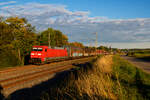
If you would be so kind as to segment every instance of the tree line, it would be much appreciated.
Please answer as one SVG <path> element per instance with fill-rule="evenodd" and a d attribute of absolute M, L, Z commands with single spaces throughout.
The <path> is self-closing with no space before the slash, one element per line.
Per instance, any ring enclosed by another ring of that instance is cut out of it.
<path fill-rule="evenodd" d="M 69 43 L 68 41 L 68 37 L 59 30 L 56 30 L 52 28 L 49 28 L 41 32 L 37 32 L 34 26 L 32 26 L 25 18 L 13 17 L 5 18 L 0 17 L 0 55 L 1 59 L 0 62 L 0 67 L 22 65 L 24 65 L 24 61 L 26 56 L 28 56 L 31 50 L 33 45 L 46 45 L 48 46 L 50 42 L 50 46 L 55 47 L 53 46 L 61 47 L 65 45 L 69 45 L 74 46 L 83 47 L 83 44 L 78 42 Z"/>

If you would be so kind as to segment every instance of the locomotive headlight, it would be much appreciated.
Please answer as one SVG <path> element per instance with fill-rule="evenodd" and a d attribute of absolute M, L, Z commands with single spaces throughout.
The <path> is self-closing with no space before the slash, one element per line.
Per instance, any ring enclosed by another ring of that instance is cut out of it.
<path fill-rule="evenodd" d="M 41 53 L 38 53 L 38 55 L 41 55 Z"/>
<path fill-rule="evenodd" d="M 34 55 L 34 53 L 31 53 L 31 55 Z"/>

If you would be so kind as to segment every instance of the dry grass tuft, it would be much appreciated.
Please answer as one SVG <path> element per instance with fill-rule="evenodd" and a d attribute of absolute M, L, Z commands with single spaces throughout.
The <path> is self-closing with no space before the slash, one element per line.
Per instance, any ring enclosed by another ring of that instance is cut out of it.
<path fill-rule="evenodd" d="M 108 74 L 112 72 L 112 63 L 113 63 L 112 59 L 112 55 L 106 55 L 108 56 L 104 56 L 100 59 L 98 59 L 96 63 L 98 67 L 102 73 L 108 73 Z"/>

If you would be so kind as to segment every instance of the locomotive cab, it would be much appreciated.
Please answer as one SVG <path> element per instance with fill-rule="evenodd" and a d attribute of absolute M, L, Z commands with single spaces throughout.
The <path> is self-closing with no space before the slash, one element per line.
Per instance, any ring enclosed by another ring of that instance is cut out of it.
<path fill-rule="evenodd" d="M 33 46 L 30 56 L 31 58 L 31 62 L 34 63 L 43 63 L 46 59 L 45 58 L 47 54 L 47 47 L 45 46 Z"/>

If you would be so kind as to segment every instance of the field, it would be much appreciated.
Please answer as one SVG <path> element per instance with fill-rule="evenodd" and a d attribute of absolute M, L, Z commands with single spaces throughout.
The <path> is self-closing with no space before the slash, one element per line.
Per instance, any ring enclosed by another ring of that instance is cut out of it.
<path fill-rule="evenodd" d="M 150 75 L 145 73 L 141 70 L 137 68 L 133 65 L 118 56 L 100 56 L 100 57 L 94 60 L 90 63 L 84 64 L 86 65 L 81 65 L 78 67 L 67 73 L 57 80 L 54 85 L 51 85 L 49 90 L 48 91 L 44 91 L 41 95 L 40 100 L 59 100 L 61 97 L 61 100 L 112 100 L 117 100 L 115 99 L 122 100 L 145 100 L 150 99 Z"/>
<path fill-rule="evenodd" d="M 129 51 L 127 55 L 133 57 L 135 57 L 142 60 L 149 61 L 150 61 L 150 50 L 149 49 L 147 50 L 133 50 Z"/>

